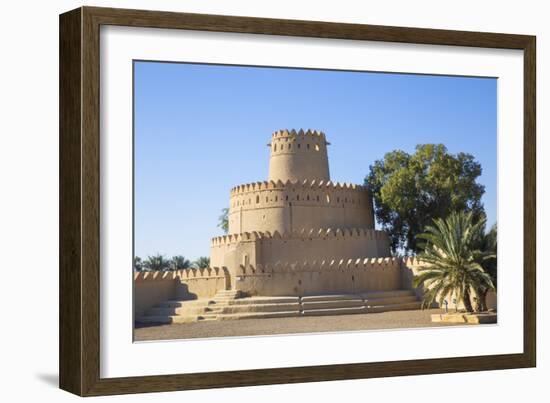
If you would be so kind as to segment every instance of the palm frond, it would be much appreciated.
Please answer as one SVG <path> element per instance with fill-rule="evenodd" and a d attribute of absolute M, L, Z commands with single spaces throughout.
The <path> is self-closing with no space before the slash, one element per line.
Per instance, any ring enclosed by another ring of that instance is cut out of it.
<path fill-rule="evenodd" d="M 494 285 L 489 274 L 484 269 L 483 263 L 497 257 L 494 253 L 477 249 L 476 246 L 485 227 L 485 219 L 481 219 L 475 224 L 471 213 L 456 212 L 451 214 L 445 219 L 434 219 L 433 224 L 426 227 L 425 232 L 418 237 L 426 241 L 419 257 L 424 264 L 419 270 L 413 281 L 413 286 L 427 289 L 424 295 L 423 307 L 428 306 L 435 302 L 442 304 L 446 297 L 452 294 L 456 296 L 457 300 L 462 300 L 481 288 L 494 289 Z"/>

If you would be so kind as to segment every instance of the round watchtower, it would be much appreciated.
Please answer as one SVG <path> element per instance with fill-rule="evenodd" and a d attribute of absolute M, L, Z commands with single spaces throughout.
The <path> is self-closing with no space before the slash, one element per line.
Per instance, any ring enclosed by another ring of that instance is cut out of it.
<path fill-rule="evenodd" d="M 270 148 L 269 181 L 280 181 L 284 182 L 289 181 L 294 182 L 308 180 L 324 181 L 326 182 L 330 180 L 327 148 L 329 144 L 326 140 L 324 133 L 312 130 L 303 131 L 287 130 L 280 130 L 273 133 L 271 141 L 268 145 Z"/>

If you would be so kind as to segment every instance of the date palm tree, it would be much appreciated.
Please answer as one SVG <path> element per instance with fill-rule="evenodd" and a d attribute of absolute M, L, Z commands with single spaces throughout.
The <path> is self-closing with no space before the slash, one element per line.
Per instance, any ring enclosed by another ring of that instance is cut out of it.
<path fill-rule="evenodd" d="M 150 271 L 157 271 L 170 270 L 170 261 L 164 257 L 165 256 L 158 253 L 156 255 L 150 256 L 143 262 L 143 267 Z"/>
<path fill-rule="evenodd" d="M 483 218 L 474 224 L 471 213 L 453 212 L 445 219 L 434 219 L 434 226 L 427 226 L 424 233 L 418 236 L 426 241 L 419 257 L 424 264 L 419 270 L 419 274 L 414 278 L 413 283 L 415 287 L 423 286 L 426 290 L 422 306 L 424 308 L 429 306 L 436 302 L 442 305 L 445 298 L 452 294 L 456 297 L 457 301 L 462 301 L 467 312 L 473 312 L 471 301 L 471 295 L 481 288 L 494 289 L 493 283 L 489 274 L 484 271 L 481 263 L 495 256 L 475 248 L 479 233 L 486 226 Z"/>
<path fill-rule="evenodd" d="M 171 268 L 174 270 L 179 270 L 186 269 L 191 267 L 191 262 L 183 256 L 179 255 L 175 255 L 177 256 L 173 256 L 170 262 L 171 262 Z"/>
<path fill-rule="evenodd" d="M 497 224 L 494 224 L 487 233 L 483 232 L 479 235 L 479 239 L 476 243 L 476 248 L 486 253 L 488 257 L 481 262 L 481 264 L 485 272 L 490 276 L 495 289 L 497 286 Z M 477 303 L 475 309 L 477 311 L 487 311 L 487 306 L 486 299 L 490 288 L 481 285 L 476 291 Z"/>
<path fill-rule="evenodd" d="M 142 259 L 138 256 L 135 256 L 133 261 L 134 271 L 142 271 L 143 269 L 144 268 Z"/>
<path fill-rule="evenodd" d="M 193 262 L 192 266 L 196 268 L 201 268 L 199 269 L 208 268 L 210 265 L 210 258 L 206 257 L 202 256 L 204 257 L 199 257 L 198 259 Z"/>

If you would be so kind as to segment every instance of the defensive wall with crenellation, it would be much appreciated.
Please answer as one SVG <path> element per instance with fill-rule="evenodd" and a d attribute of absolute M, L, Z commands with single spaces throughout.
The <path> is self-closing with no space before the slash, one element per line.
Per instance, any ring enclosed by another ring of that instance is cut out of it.
<path fill-rule="evenodd" d="M 211 266 L 235 268 L 241 265 L 274 264 L 282 260 L 290 262 L 301 260 L 316 261 L 326 260 L 355 259 L 369 257 L 386 257 L 389 246 L 389 240 L 385 232 L 372 229 L 359 228 L 341 229 L 327 228 L 329 229 L 315 229 L 295 231 L 281 234 L 277 231 L 273 232 L 260 232 L 256 231 L 218 237 L 212 239 L 211 248 Z"/>
<path fill-rule="evenodd" d="M 233 188 L 230 195 L 229 224 L 229 233 L 238 233 L 254 231 L 290 232 L 304 228 L 374 228 L 374 219 L 372 205 L 372 199 L 367 189 L 362 186 L 344 183 L 334 183 L 330 181 L 316 180 L 306 180 L 294 182 L 277 180 L 279 181 L 260 182 L 243 185 Z"/>
<path fill-rule="evenodd" d="M 211 298 L 219 291 L 230 289 L 241 291 L 246 295 L 279 296 L 304 296 L 320 294 L 358 294 L 370 292 L 413 289 L 410 276 L 416 272 L 421 264 L 416 258 L 358 258 L 354 259 L 329 259 L 290 261 L 280 261 L 273 264 L 239 265 L 234 274 L 229 274 L 227 267 L 216 267 L 204 269 L 188 269 L 169 272 L 139 272 L 134 274 L 134 288 L 135 316 L 139 315 L 159 303 L 168 300 L 191 300 Z M 419 289 L 419 298 L 422 295 Z"/>

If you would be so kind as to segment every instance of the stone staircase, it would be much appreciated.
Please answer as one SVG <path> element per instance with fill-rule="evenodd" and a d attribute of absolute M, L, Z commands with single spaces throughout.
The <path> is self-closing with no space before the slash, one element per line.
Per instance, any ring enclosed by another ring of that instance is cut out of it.
<path fill-rule="evenodd" d="M 405 290 L 374 292 L 359 294 L 325 295 L 317 295 L 298 297 L 283 296 L 279 297 L 247 297 L 236 291 L 228 290 L 218 292 L 212 299 L 177 301 L 167 301 L 157 305 L 146 312 L 143 316 L 136 318 L 136 322 L 141 323 L 167 324 L 172 323 L 185 323 L 201 321 L 290 317 L 352 314 L 363 313 L 376 313 L 390 311 L 420 309 L 421 304 L 418 300 L 413 291 Z"/>
<path fill-rule="evenodd" d="M 151 308 L 143 315 L 136 318 L 136 322 L 145 324 L 150 323 L 160 324 L 181 323 L 186 323 L 200 321 L 216 320 L 224 307 L 241 296 L 240 291 L 232 290 L 223 290 L 218 292 L 212 299 L 186 300 L 171 300 L 163 302 Z"/>
<path fill-rule="evenodd" d="M 410 290 L 399 290 L 395 291 L 372 292 L 361 294 L 365 301 L 366 312 L 373 313 L 402 310 L 413 310 L 421 308 L 421 301 L 419 301 L 414 291 Z"/>

